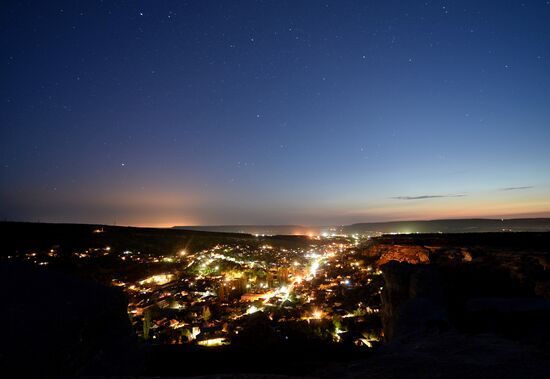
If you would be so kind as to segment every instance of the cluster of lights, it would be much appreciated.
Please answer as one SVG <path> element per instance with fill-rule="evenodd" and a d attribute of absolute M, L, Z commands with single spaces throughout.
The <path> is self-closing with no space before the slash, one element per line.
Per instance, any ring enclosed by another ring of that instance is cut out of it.
<path fill-rule="evenodd" d="M 323 316 L 323 312 L 319 310 L 314 310 L 312 314 L 312 319 L 320 320 Z"/>
<path fill-rule="evenodd" d="M 147 278 L 139 282 L 140 285 L 148 284 L 163 285 L 173 280 L 174 276 L 173 274 L 162 274 L 158 275 L 155 275 Z"/>
<path fill-rule="evenodd" d="M 334 292 L 330 287 L 341 285 L 351 286 L 357 277 L 343 274 L 327 281 L 331 268 L 336 267 L 365 271 L 375 274 L 375 268 L 369 266 L 351 255 L 346 259 L 334 261 L 333 258 L 341 255 L 344 250 L 350 247 L 352 243 L 344 244 L 336 242 L 330 242 L 320 251 L 312 244 L 310 248 L 293 250 L 294 256 L 283 255 L 280 263 L 285 268 L 274 276 L 273 271 L 278 265 L 269 260 L 265 261 L 254 261 L 246 255 L 248 250 L 240 251 L 240 247 L 221 245 L 191 254 L 184 250 L 177 251 L 170 257 L 157 256 L 160 262 L 179 262 L 188 267 L 195 265 L 194 284 L 189 277 L 180 279 L 191 287 L 195 285 L 195 290 L 189 289 L 190 299 L 184 299 L 175 306 L 167 300 L 160 306 L 178 309 L 186 306 L 180 304 L 197 302 L 201 304 L 210 304 L 210 297 L 217 295 L 211 291 L 219 284 L 226 289 L 236 290 L 238 285 L 239 293 L 231 293 L 231 298 L 241 295 L 240 300 L 235 300 L 239 305 L 228 313 L 225 320 L 233 320 L 275 307 L 283 307 L 287 301 L 298 301 L 303 305 L 308 304 L 314 306 L 297 317 L 317 325 L 319 320 L 332 318 L 331 308 L 322 309 L 320 303 L 316 303 L 316 292 L 310 288 L 314 285 L 320 291 Z M 161 286 L 176 279 L 175 274 L 162 274 L 149 277 L 131 286 L 125 287 L 131 291 L 139 291 L 145 301 L 164 299 L 168 296 L 153 285 Z M 216 333 L 205 337 L 201 335 L 196 343 L 202 346 L 216 346 L 227 344 L 227 340 Z M 184 333 L 189 342 L 197 339 L 198 330 L 191 334 L 191 324 L 175 320 L 169 320 L 170 328 L 177 329 L 187 326 L 189 330 Z M 341 317 L 352 317 L 378 311 L 360 307 Z M 274 248 L 270 245 L 254 246 L 255 251 L 262 250 L 264 255 Z M 333 335 L 334 340 L 340 341 L 345 330 L 336 329 Z M 248 273 L 256 265 L 263 269 L 264 274 Z M 238 264 L 245 267 L 237 270 L 233 264 L 225 265 L 221 260 Z M 253 275 L 247 280 L 233 281 L 243 275 Z M 314 278 L 324 275 L 325 280 L 320 282 Z M 322 237 L 329 237 L 335 234 L 322 233 Z M 233 306 L 225 298 L 223 305 Z M 277 258 L 280 251 L 288 251 L 277 247 Z M 132 252 L 124 252 L 123 255 L 130 255 Z M 223 331 L 228 332 L 226 323 Z M 354 236 L 356 244 L 359 236 Z M 251 249 L 247 244 L 243 249 Z M 154 298 L 148 293 L 155 293 Z M 263 275 L 268 275 L 267 281 Z M 168 325 L 166 320 L 162 325 Z M 211 322 L 218 322 L 217 318 Z"/>

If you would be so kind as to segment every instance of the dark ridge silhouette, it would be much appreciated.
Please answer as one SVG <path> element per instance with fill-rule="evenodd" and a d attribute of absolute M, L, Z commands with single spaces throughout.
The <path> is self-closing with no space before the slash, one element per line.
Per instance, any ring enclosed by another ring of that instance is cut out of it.
<path fill-rule="evenodd" d="M 263 243 L 271 241 L 290 245 L 312 243 L 307 238 L 300 236 L 271 236 L 257 237 L 250 234 L 181 230 L 170 228 L 149 228 L 83 224 L 63 224 L 41 223 L 11 222 L 0 222 L 0 229 L 4 237 L 2 253 L 8 255 L 17 251 L 28 251 L 34 249 L 50 249 L 53 245 L 61 252 L 71 252 L 92 247 L 102 247 L 109 246 L 114 250 L 136 250 L 162 254 L 177 252 L 183 248 L 189 249 L 194 251 L 206 248 L 219 243 L 255 243 L 259 241 Z"/>

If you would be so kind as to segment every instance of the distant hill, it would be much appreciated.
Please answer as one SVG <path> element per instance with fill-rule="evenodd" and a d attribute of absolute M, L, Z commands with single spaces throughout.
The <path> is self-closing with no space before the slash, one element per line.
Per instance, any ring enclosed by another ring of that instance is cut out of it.
<path fill-rule="evenodd" d="M 373 223 L 360 223 L 342 227 L 344 232 L 349 234 L 356 233 L 378 232 L 387 233 L 460 233 L 483 232 L 518 231 L 550 231 L 550 218 L 528 218 L 524 219 L 459 219 L 439 220 L 417 221 L 404 221 Z"/>
<path fill-rule="evenodd" d="M 214 232 L 239 233 L 275 235 L 300 234 L 304 235 L 311 234 L 318 235 L 322 233 L 352 234 L 385 233 L 461 233 L 484 232 L 519 231 L 550 231 L 550 218 L 524 218 L 522 219 L 461 219 L 414 221 L 403 221 L 360 223 L 342 226 L 324 226 L 278 225 L 231 225 L 209 226 L 175 226 L 174 229 Z"/>

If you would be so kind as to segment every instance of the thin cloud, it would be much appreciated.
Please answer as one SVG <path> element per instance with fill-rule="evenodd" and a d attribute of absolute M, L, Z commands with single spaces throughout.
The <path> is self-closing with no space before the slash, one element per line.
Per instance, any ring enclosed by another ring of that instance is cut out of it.
<path fill-rule="evenodd" d="M 519 186 L 517 187 L 509 187 L 501 188 L 501 191 L 507 191 L 524 190 L 533 188 L 533 186 Z"/>
<path fill-rule="evenodd" d="M 409 196 L 403 196 L 391 197 L 391 199 L 400 200 L 419 200 L 423 199 L 444 198 L 464 197 L 467 195 L 463 194 L 452 194 L 450 195 L 429 195 Z"/>

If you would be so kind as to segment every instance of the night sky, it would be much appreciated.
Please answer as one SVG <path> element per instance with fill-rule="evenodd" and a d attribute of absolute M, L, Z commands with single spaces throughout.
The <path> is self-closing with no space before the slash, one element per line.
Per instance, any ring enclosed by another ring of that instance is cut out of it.
<path fill-rule="evenodd" d="M 472 217 L 550 216 L 550 1 L 537 0 L 403 1 L 49 1 L 31 1 L 3 1 L 0 6 L 0 124 L 0 217 L 5 220 L 163 226 L 201 224 L 344 224 L 363 221 Z"/>

